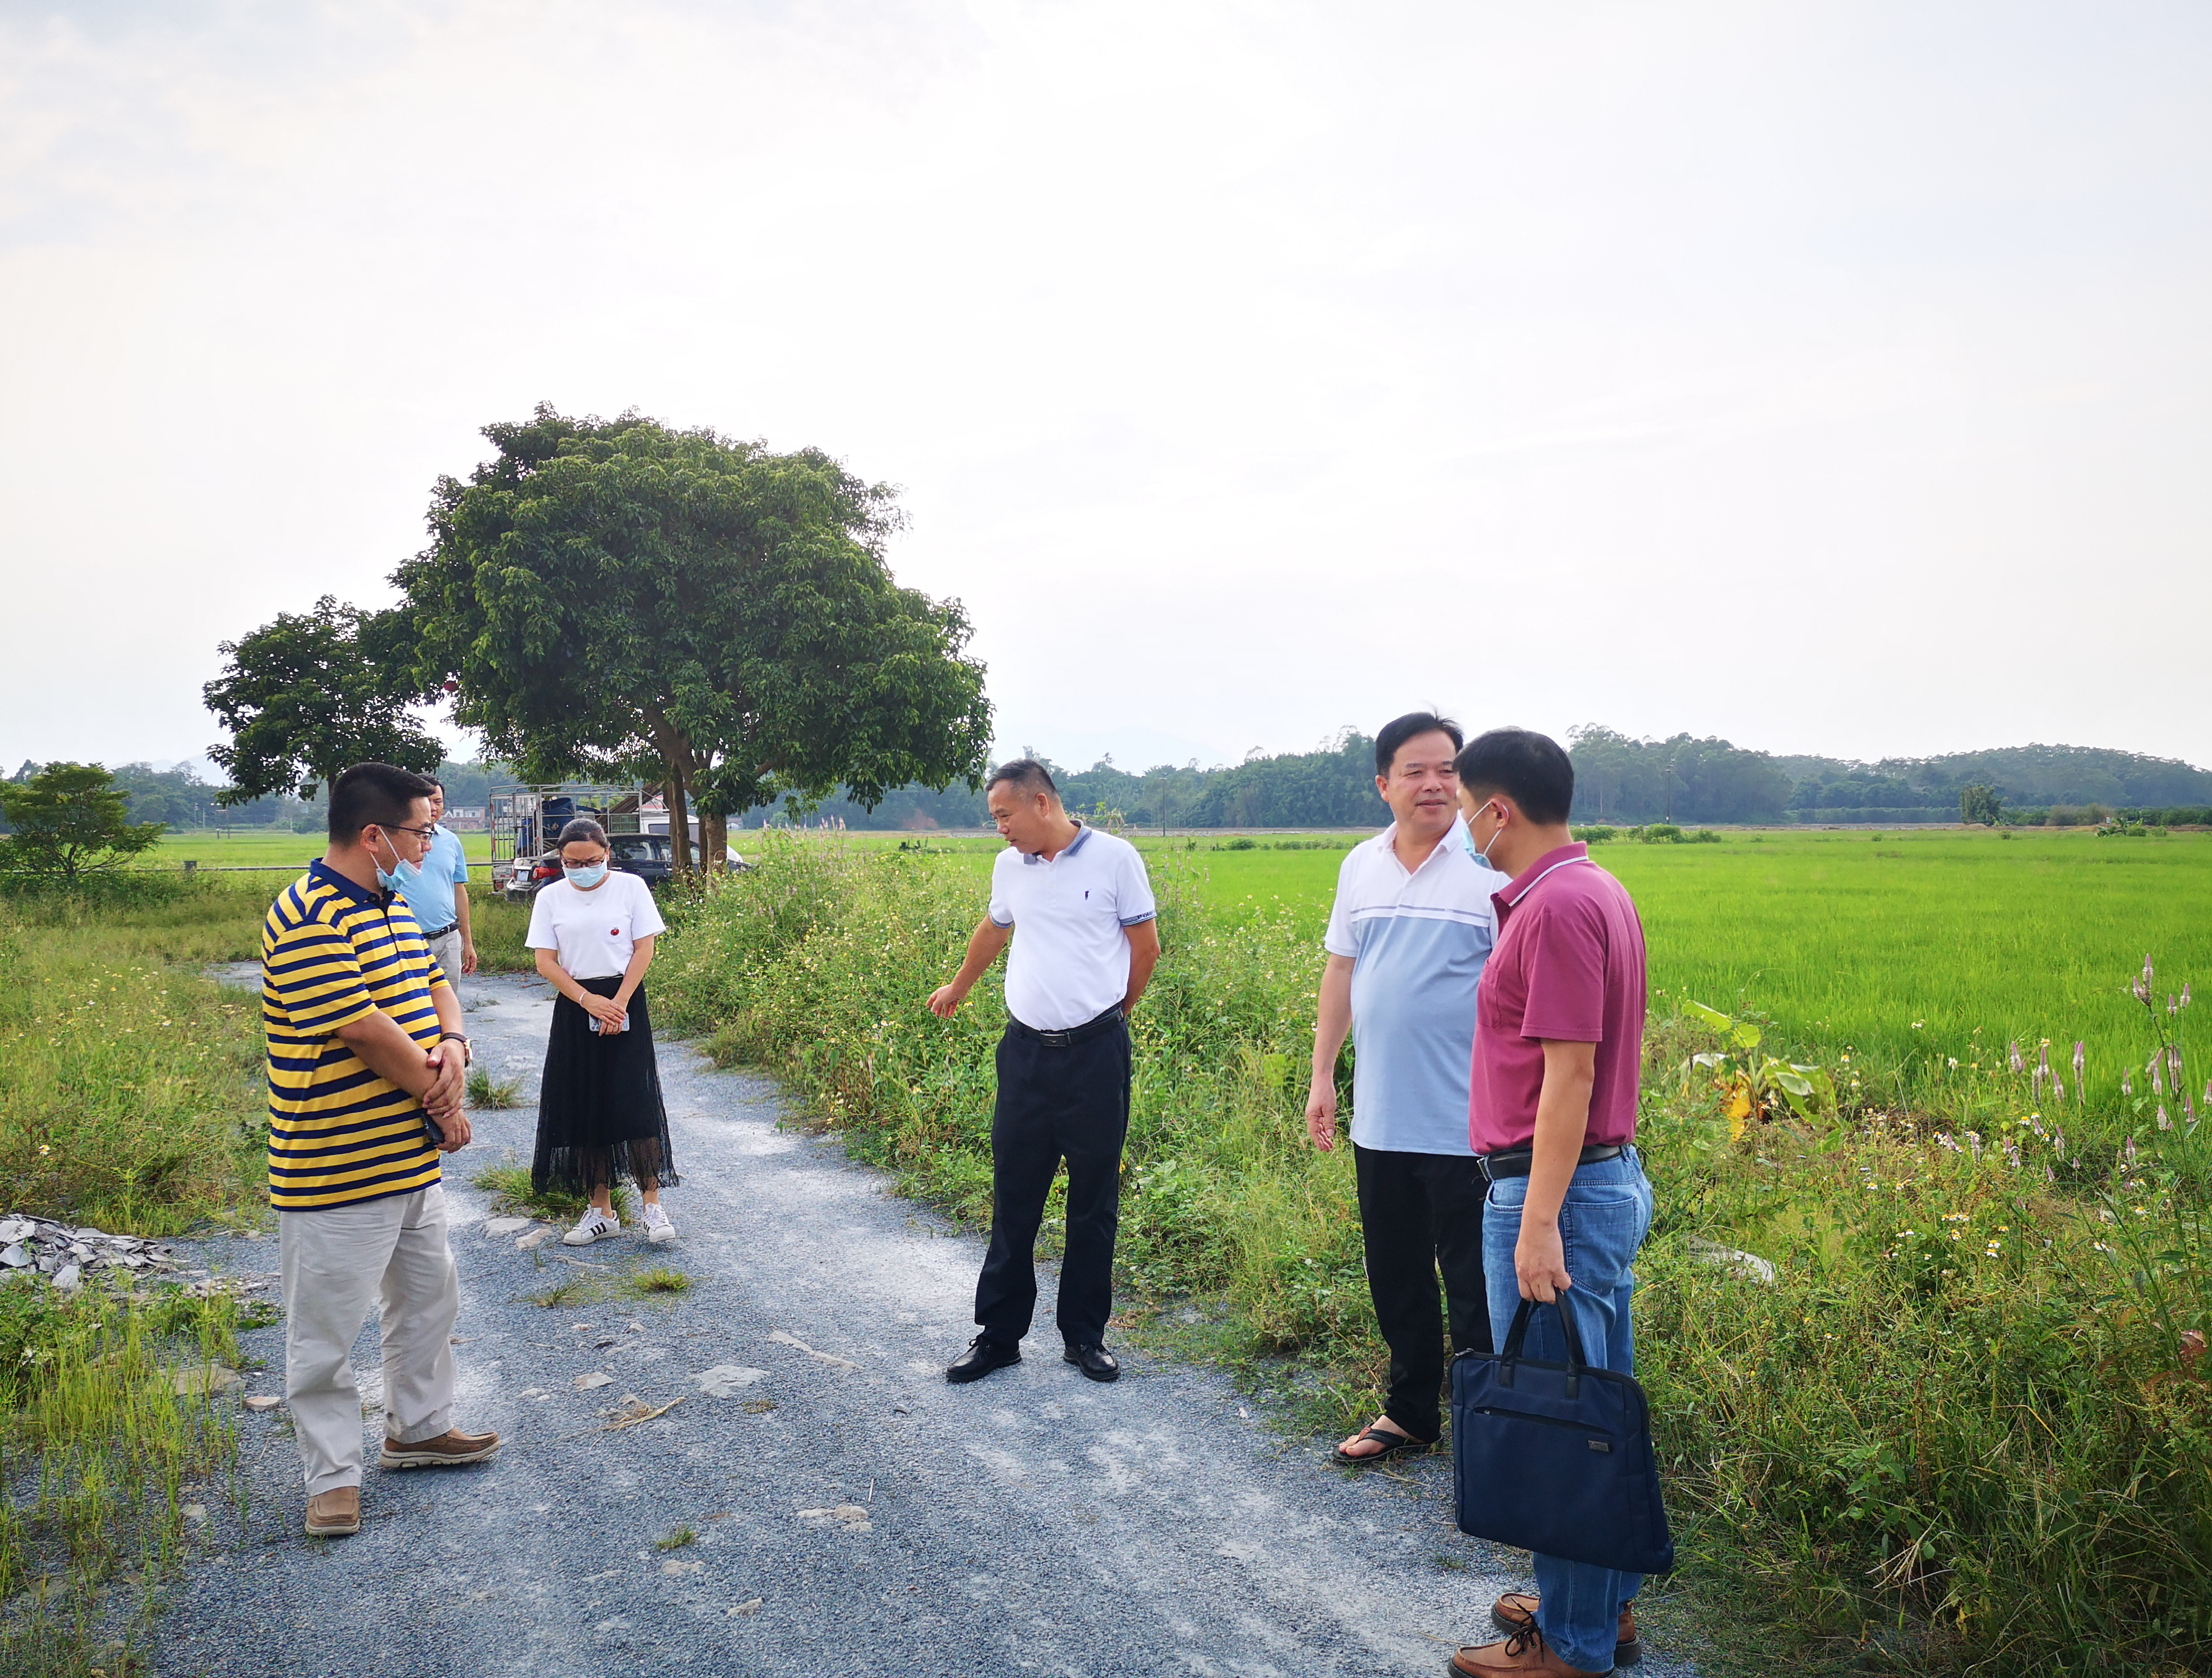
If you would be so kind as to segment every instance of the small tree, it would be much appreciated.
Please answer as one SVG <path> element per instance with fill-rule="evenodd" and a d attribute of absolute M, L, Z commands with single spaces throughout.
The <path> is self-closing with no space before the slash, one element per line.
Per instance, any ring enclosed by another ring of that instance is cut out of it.
<path fill-rule="evenodd" d="M 0 840 L 0 872 L 39 885 L 76 891 L 93 877 L 112 872 L 158 842 L 164 823 L 130 823 L 126 794 L 114 786 L 112 775 L 101 765 L 54 762 L 27 780 L 0 783 L 0 803 L 14 831 Z"/>
<path fill-rule="evenodd" d="M 204 686 L 204 701 L 233 733 L 232 744 L 210 747 L 210 757 L 229 774 L 231 784 L 216 796 L 226 807 L 294 791 L 307 799 L 354 763 L 382 762 L 419 771 L 434 769 L 443 758 L 443 745 L 405 714 L 407 666 L 377 643 L 378 633 L 390 623 L 325 595 L 309 615 L 286 615 L 218 649 L 230 660 L 224 675 Z"/>
<path fill-rule="evenodd" d="M 1965 787 L 1960 793 L 1960 806 L 1962 822 L 1993 826 L 1997 825 L 2002 812 L 2002 797 L 2000 790 L 1986 785 L 1976 784 Z"/>

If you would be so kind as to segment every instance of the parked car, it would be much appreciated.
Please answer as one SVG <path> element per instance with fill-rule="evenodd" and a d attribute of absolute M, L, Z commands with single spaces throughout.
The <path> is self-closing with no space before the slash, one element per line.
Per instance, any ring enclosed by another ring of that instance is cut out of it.
<path fill-rule="evenodd" d="M 610 836 L 610 862 L 614 868 L 637 875 L 655 891 L 666 884 L 673 873 L 673 850 L 669 836 L 657 834 L 617 834 Z M 527 899 L 548 885 L 564 877 L 560 852 L 550 850 L 534 859 L 517 860 L 508 878 L 507 889 L 509 897 Z M 732 854 L 728 864 L 733 872 L 747 866 Z"/>

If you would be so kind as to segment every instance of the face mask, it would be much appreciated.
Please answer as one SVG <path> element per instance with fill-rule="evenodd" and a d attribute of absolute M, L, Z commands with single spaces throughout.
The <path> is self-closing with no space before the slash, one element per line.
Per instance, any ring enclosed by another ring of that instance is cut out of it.
<path fill-rule="evenodd" d="M 422 883 L 422 877 L 417 866 L 400 857 L 392 845 L 393 867 L 387 872 L 380 862 L 377 866 L 377 877 L 380 889 L 388 892 L 410 891 Z M 386 844 L 391 845 L 387 835 Z"/>
<path fill-rule="evenodd" d="M 608 872 L 608 865 L 604 862 L 579 867 L 564 864 L 564 873 L 570 883 L 580 889 L 587 890 L 596 887 L 603 881 Z"/>
<path fill-rule="evenodd" d="M 1494 847 L 1498 838 L 1502 836 L 1504 830 L 1502 824 L 1487 847 L 1478 848 L 1474 845 L 1470 821 L 1468 832 L 1468 841 L 1469 850 L 1481 866 L 1497 872 L 1496 866 L 1491 862 L 1488 853 Z"/>

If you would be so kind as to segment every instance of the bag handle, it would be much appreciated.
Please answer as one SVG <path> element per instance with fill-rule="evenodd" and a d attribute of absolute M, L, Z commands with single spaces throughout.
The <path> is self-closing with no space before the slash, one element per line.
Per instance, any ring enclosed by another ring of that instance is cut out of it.
<path fill-rule="evenodd" d="M 1499 1358 L 1500 1383 L 1509 1387 L 1512 1384 L 1515 1362 L 1524 1354 L 1523 1349 L 1528 1329 L 1539 1302 L 1523 1298 L 1510 1326 Z M 1560 1321 L 1566 1348 L 1568 1372 L 1565 1395 L 1570 1398 L 1579 1397 L 1580 1377 L 1587 1365 L 1574 1313 L 1567 1310 L 1564 1301 L 1555 1297 L 1552 1305 Z"/>

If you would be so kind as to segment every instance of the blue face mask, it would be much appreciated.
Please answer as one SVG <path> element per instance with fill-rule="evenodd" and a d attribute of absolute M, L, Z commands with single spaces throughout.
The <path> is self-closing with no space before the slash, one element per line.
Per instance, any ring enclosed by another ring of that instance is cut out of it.
<path fill-rule="evenodd" d="M 589 890 L 596 887 L 605 879 L 609 866 L 604 862 L 580 867 L 563 864 L 564 872 L 569 883 L 580 889 Z"/>
<path fill-rule="evenodd" d="M 375 869 L 380 887 L 386 892 L 410 892 L 421 884 L 422 877 L 417 866 L 400 857 L 393 845 L 393 868 L 387 872 L 380 862 Z"/>
<path fill-rule="evenodd" d="M 1470 852 L 1482 866 L 1497 872 L 1496 866 L 1491 862 L 1488 853 L 1494 847 L 1498 838 L 1502 836 L 1504 830 L 1502 824 L 1487 847 L 1477 848 L 1472 841 L 1471 821 L 1468 826 L 1468 845 Z"/>

